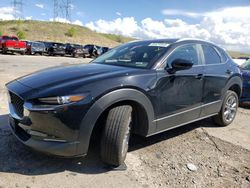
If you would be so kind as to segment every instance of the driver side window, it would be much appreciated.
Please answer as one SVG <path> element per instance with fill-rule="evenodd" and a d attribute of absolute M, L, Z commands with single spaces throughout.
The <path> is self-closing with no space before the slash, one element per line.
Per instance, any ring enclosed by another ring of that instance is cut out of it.
<path fill-rule="evenodd" d="M 197 48 L 195 44 L 191 44 L 193 45 L 186 45 L 178 47 L 171 53 L 167 60 L 167 66 L 170 67 L 171 67 L 171 63 L 176 59 L 180 59 L 187 60 L 193 63 L 193 65 L 197 65 L 199 64 L 199 60 L 198 55 Z"/>

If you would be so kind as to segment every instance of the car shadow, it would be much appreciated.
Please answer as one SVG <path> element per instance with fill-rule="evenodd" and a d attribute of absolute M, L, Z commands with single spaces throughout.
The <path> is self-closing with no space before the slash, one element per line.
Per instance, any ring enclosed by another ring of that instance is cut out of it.
<path fill-rule="evenodd" d="M 93 174 L 97 174 L 104 173 L 111 170 L 108 166 L 101 162 L 99 155 L 100 146 L 99 148 L 97 140 L 92 142 L 87 157 L 71 158 L 60 158 L 43 154 L 44 153 L 37 152 L 25 146 L 21 143 L 12 135 L 10 130 L 8 126 L 8 114 L 4 115 L 0 115 L 0 140 L 1 144 L 0 151 L 0 172 L 15 173 L 26 175 L 39 175 L 55 173 L 59 172 L 68 171 L 72 175 L 76 175 L 76 173 Z M 137 150 L 180 135 L 184 134 L 199 127 L 215 127 L 212 121 L 208 119 L 201 121 L 184 126 L 165 132 L 147 138 L 143 138 L 138 136 L 133 136 L 131 139 L 129 152 Z"/>

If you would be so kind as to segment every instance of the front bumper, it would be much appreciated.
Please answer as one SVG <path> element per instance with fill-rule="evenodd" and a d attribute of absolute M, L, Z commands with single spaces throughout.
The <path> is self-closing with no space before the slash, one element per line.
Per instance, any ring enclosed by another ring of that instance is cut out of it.
<path fill-rule="evenodd" d="M 79 131 L 82 117 L 84 117 L 79 114 L 83 115 L 85 110 L 82 106 L 86 106 L 81 104 L 73 104 L 65 106 L 59 106 L 51 108 L 39 108 L 36 106 L 34 106 L 30 103 L 26 102 L 20 104 L 20 101 L 15 103 L 16 98 L 21 99 L 22 98 L 11 92 L 10 91 L 9 100 L 9 108 L 10 112 L 9 119 L 9 124 L 14 135 L 24 144 L 36 150 L 46 153 L 59 156 L 68 157 L 82 156 L 86 154 L 86 152 L 81 150 L 81 147 L 85 144 L 80 144 L 79 139 Z M 23 107 L 23 111 L 19 109 Z"/>
<path fill-rule="evenodd" d="M 69 157 L 73 157 L 81 155 L 77 153 L 77 148 L 79 144 L 79 142 L 62 142 L 54 140 L 46 141 L 40 139 L 36 139 L 32 137 L 34 136 L 29 135 L 26 131 L 19 126 L 18 120 L 14 119 L 10 114 L 9 119 L 9 124 L 11 128 L 12 132 L 18 139 L 20 141 L 25 145 L 33 149 L 41 152 L 58 156 Z"/>

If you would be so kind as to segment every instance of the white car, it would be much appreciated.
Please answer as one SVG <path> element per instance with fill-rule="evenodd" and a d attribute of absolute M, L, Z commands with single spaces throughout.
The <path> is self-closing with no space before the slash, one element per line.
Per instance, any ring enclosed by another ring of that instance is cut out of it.
<path fill-rule="evenodd" d="M 236 64 L 240 66 L 241 65 L 246 62 L 246 59 L 233 59 L 233 60 Z"/>

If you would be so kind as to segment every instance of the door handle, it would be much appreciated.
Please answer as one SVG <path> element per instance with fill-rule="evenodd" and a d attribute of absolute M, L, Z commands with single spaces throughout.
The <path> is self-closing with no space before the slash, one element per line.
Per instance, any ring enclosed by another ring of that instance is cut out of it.
<path fill-rule="evenodd" d="M 230 74 L 234 73 L 232 71 L 228 69 L 226 72 L 226 74 L 232 75 Z"/>
<path fill-rule="evenodd" d="M 195 78 L 200 80 L 203 79 L 203 74 L 199 74 L 195 76 Z"/>

